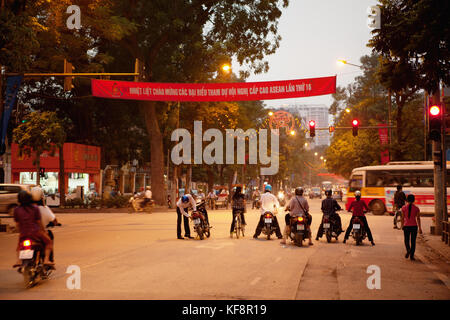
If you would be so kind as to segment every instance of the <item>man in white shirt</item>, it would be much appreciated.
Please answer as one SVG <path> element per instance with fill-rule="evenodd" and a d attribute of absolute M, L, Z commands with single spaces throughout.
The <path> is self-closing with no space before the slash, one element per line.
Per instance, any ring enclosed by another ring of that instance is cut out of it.
<path fill-rule="evenodd" d="M 178 199 L 176 212 L 177 210 L 177 238 L 180 239 L 184 239 L 181 235 L 181 216 L 183 215 L 184 228 L 185 232 L 185 238 L 193 239 L 194 238 L 190 236 L 189 219 L 188 209 L 191 205 L 194 211 L 196 211 L 196 202 L 193 197 L 189 194 L 186 194 Z"/>
<path fill-rule="evenodd" d="M 145 192 L 143 192 L 143 201 L 141 203 L 141 208 L 143 208 L 151 201 L 152 197 L 151 187 L 149 186 L 147 186 Z"/>
<path fill-rule="evenodd" d="M 273 224 L 276 229 L 275 231 L 278 238 L 282 240 L 282 236 L 278 222 L 275 214 L 280 206 L 277 197 L 271 193 L 272 189 L 271 185 L 265 185 L 265 193 L 261 195 L 260 199 L 261 205 L 261 214 L 260 219 L 254 234 L 253 238 L 257 239 L 261 232 L 264 225 L 264 213 L 268 211 L 273 213 Z"/>

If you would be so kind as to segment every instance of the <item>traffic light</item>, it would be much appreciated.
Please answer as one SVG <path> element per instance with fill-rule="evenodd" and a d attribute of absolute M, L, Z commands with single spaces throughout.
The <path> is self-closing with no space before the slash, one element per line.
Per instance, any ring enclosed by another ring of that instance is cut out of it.
<path fill-rule="evenodd" d="M 357 136 L 358 134 L 359 121 L 356 119 L 355 118 L 352 122 L 352 124 L 353 136 Z"/>
<path fill-rule="evenodd" d="M 310 137 L 314 137 L 315 135 L 315 126 L 316 124 L 314 120 L 310 120 L 309 123 L 309 129 Z"/>
<path fill-rule="evenodd" d="M 440 141 L 441 134 L 442 116 L 442 109 L 440 105 L 431 105 L 429 109 L 429 138 L 432 140 L 436 141 Z"/>
<path fill-rule="evenodd" d="M 64 90 L 67 91 L 71 91 L 74 87 L 72 83 L 74 77 L 72 77 L 66 76 L 68 77 L 64 77 Z M 71 63 L 69 63 L 65 58 L 64 60 L 64 73 L 72 73 L 74 69 L 75 69 Z"/>

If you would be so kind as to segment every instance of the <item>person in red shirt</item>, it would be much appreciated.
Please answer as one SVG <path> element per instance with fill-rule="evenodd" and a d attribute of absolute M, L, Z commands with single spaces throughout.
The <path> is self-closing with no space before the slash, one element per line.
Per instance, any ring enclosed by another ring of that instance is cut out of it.
<path fill-rule="evenodd" d="M 410 194 L 407 197 L 408 204 L 404 205 L 401 209 L 402 220 L 402 228 L 404 232 L 404 241 L 407 253 L 406 252 L 405 258 L 409 258 L 414 261 L 415 260 L 414 256 L 416 244 L 417 232 L 422 233 L 420 217 L 420 211 L 418 207 L 413 204 L 415 200 L 414 195 Z"/>
<path fill-rule="evenodd" d="M 355 195 L 356 200 L 353 201 L 350 205 L 348 212 L 352 212 L 352 217 L 350 221 L 349 225 L 346 231 L 343 243 L 345 243 L 349 236 L 352 229 L 353 221 L 353 217 L 357 217 L 363 222 L 365 230 L 367 234 L 368 238 L 372 245 L 375 245 L 367 220 L 365 216 L 365 212 L 369 211 L 369 210 L 365 202 L 361 200 L 361 192 L 356 190 Z"/>
<path fill-rule="evenodd" d="M 20 242 L 25 238 L 29 238 L 43 242 L 45 246 L 45 251 L 44 264 L 51 266 L 55 264 L 49 260 L 53 245 L 52 241 L 46 232 L 41 219 L 41 215 L 38 207 L 32 204 L 32 198 L 31 194 L 23 190 L 18 193 L 18 200 L 21 205 L 14 209 L 14 219 L 16 223 L 16 229 L 18 229 L 20 233 L 19 238 L 19 243 L 17 249 L 17 262 L 13 267 L 21 267 L 21 262 L 19 258 Z"/>

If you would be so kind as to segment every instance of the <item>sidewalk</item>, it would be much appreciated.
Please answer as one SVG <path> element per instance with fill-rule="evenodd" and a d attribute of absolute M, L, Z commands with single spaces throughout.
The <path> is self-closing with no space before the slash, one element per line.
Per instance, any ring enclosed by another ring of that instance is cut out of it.
<path fill-rule="evenodd" d="M 422 238 L 426 245 L 432 249 L 434 251 L 444 258 L 447 263 L 450 263 L 450 246 L 444 242 L 442 240 L 441 235 L 433 235 L 429 233 L 424 232 L 422 235 L 423 238 Z"/>

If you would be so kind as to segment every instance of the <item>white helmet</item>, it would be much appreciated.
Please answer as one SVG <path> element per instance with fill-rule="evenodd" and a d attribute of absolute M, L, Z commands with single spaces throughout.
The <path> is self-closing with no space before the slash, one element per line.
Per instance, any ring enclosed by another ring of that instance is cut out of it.
<path fill-rule="evenodd" d="M 42 199 L 43 199 L 43 191 L 41 187 L 37 186 L 31 189 L 31 193 L 33 201 L 38 201 Z"/>

